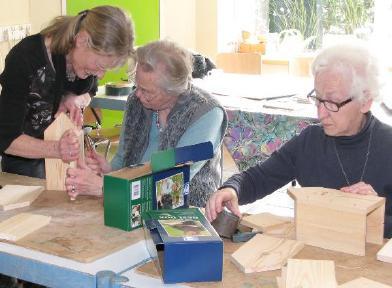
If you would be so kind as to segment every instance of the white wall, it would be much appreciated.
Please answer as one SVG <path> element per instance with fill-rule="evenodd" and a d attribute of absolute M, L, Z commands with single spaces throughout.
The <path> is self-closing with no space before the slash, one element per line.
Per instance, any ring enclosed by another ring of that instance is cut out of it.
<path fill-rule="evenodd" d="M 179 43 L 186 48 L 193 50 L 210 57 L 214 59 L 217 52 L 217 0 L 160 0 L 160 34 L 162 39 L 168 38 Z"/>
<path fill-rule="evenodd" d="M 61 0 L 11 0 L 13 1 L 0 0 L 0 26 L 9 26 L 19 24 L 31 24 L 32 28 L 31 33 L 37 33 L 53 18 L 61 14 Z M 0 43 L 0 73 L 3 69 L 4 60 L 9 50 L 16 42 L 12 41 L 11 42 L 5 41 Z"/>
<path fill-rule="evenodd" d="M 195 14 L 196 0 L 160 0 L 160 39 L 169 39 L 177 42 L 181 45 L 191 50 L 195 50 L 196 46 L 195 27 Z"/>

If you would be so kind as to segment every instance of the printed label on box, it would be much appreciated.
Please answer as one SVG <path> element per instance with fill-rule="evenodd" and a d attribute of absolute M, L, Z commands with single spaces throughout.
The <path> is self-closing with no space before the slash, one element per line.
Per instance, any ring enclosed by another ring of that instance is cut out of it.
<path fill-rule="evenodd" d="M 136 200 L 140 198 L 141 186 L 141 181 L 139 180 L 140 181 L 135 181 L 131 183 L 131 198 L 132 200 Z"/>

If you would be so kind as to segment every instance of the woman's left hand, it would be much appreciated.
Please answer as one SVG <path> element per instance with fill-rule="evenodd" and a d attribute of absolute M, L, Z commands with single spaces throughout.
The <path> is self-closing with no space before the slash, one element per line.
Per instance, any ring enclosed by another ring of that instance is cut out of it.
<path fill-rule="evenodd" d="M 61 102 L 57 112 L 56 113 L 55 117 L 57 117 L 61 112 L 68 113 L 71 120 L 76 125 L 80 128 L 82 127 L 83 123 L 83 112 L 84 108 L 88 106 L 91 100 L 90 94 L 86 93 L 81 95 L 70 94 L 64 97 L 63 101 Z"/>
<path fill-rule="evenodd" d="M 77 164 L 77 168 L 68 168 L 67 172 L 67 176 L 65 182 L 66 190 L 71 199 L 75 199 L 79 195 L 102 196 L 103 178 L 98 175 L 85 164 L 82 160 L 78 160 Z"/>
<path fill-rule="evenodd" d="M 357 194 L 366 195 L 373 195 L 377 196 L 378 195 L 377 193 L 370 184 L 364 183 L 366 182 L 360 181 L 362 182 L 359 182 L 350 186 L 342 187 L 340 190 L 344 192 Z"/>

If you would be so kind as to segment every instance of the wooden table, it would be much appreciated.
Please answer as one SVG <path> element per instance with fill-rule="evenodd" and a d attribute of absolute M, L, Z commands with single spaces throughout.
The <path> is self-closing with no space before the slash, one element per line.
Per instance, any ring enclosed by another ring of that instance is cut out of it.
<path fill-rule="evenodd" d="M 0 242 L 0 273 L 5 274 L 49 286 L 58 286 L 63 276 L 68 278 L 64 287 L 69 287 L 70 279 L 74 279 L 77 284 L 71 287 L 95 287 L 95 274 L 101 270 L 112 270 L 118 273 L 143 260 L 148 257 L 148 253 L 145 249 L 143 231 L 140 229 L 131 233 L 117 229 L 104 226 L 103 219 L 103 204 L 102 199 L 84 196 L 78 197 L 76 201 L 70 201 L 65 192 L 61 191 L 44 191 L 31 206 L 0 213 L 0 221 L 22 212 L 29 212 L 44 215 L 52 216 L 50 224 L 14 243 L 4 241 Z M 44 180 L 0 172 L 0 185 L 12 184 L 27 185 L 44 185 Z"/>
<path fill-rule="evenodd" d="M 225 240 L 224 278 L 222 282 L 214 283 L 190 283 L 165 286 L 160 279 L 153 279 L 157 276 L 151 264 L 145 266 L 141 268 L 148 276 L 141 275 L 131 267 L 146 260 L 149 256 L 142 240 L 143 236 L 141 229 L 131 232 L 127 232 L 103 226 L 103 213 L 102 200 L 90 197 L 80 197 L 74 202 L 70 202 L 64 192 L 58 191 L 45 191 L 30 207 L 7 212 L 0 213 L 0 221 L 16 213 L 27 211 L 53 216 L 50 224 L 16 243 L 10 243 L 0 242 L 0 273 L 24 279 L 33 282 L 52 287 L 96 287 L 98 281 L 96 275 L 100 270 L 110 270 L 130 278 L 124 287 L 185 287 L 184 285 L 192 287 L 276 287 L 275 277 L 280 275 L 280 270 L 276 271 L 252 274 L 245 274 L 241 272 L 230 262 L 229 257 L 240 245 Z M 377 261 L 375 256 L 380 246 L 368 244 L 366 248 L 366 256 L 362 257 L 345 254 L 308 246 L 299 253 L 296 258 L 335 260 L 336 276 L 339 284 L 343 283 L 361 276 L 369 278 L 392 286 L 392 264 Z M 31 185 L 44 185 L 44 180 L 4 173 L 0 173 L 0 185 L 10 184 Z"/>
<path fill-rule="evenodd" d="M 335 261 L 336 278 L 339 285 L 359 277 L 365 277 L 392 286 L 392 264 L 387 263 L 376 260 L 376 254 L 382 246 L 371 244 L 367 244 L 366 249 L 366 256 L 362 257 L 328 250 L 310 246 L 306 246 L 295 258 L 302 259 L 331 260 Z M 276 277 L 281 275 L 281 270 L 248 274 L 243 273 L 230 261 L 229 256 L 242 245 L 228 240 L 224 241 L 224 269 L 222 282 L 185 283 L 183 284 L 192 287 L 218 288 L 235 287 L 241 287 L 254 288 L 258 287 L 273 288 L 278 287 L 276 281 Z M 135 273 L 144 274 L 153 277 L 159 277 L 153 264 L 149 263 L 136 269 Z"/>

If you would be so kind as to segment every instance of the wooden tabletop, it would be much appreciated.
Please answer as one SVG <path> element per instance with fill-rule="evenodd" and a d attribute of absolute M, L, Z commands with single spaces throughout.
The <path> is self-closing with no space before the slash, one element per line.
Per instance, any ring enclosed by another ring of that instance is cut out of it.
<path fill-rule="evenodd" d="M 19 246 L 78 261 L 84 263 L 93 261 L 138 242 L 143 239 L 143 233 L 141 229 L 131 232 L 127 232 L 114 228 L 104 226 L 103 215 L 103 199 L 94 197 L 80 196 L 74 201 L 70 201 L 69 198 L 64 191 L 45 191 L 33 202 L 32 206 L 0 213 L 0 221 L 22 212 L 29 212 L 53 217 L 52 218 L 50 224 L 12 244 Z M 45 185 L 44 180 L 0 172 L 0 185 L 12 184 L 25 185 Z"/>
<path fill-rule="evenodd" d="M 328 250 L 306 245 L 304 249 L 299 252 L 294 258 L 300 259 L 333 260 L 335 264 L 335 268 L 336 278 L 339 285 L 359 277 L 363 277 L 389 285 L 392 285 L 392 264 L 387 263 L 376 260 L 376 254 L 381 246 L 373 244 L 366 244 L 366 256 L 357 256 Z M 240 243 L 234 243 L 226 239 L 224 242 L 224 263 L 223 278 L 222 282 L 185 283 L 187 286 L 192 287 L 218 288 L 222 287 L 240 287 L 257 288 L 261 287 L 268 288 L 277 288 L 276 276 L 281 276 L 281 270 L 246 274 L 240 271 L 230 260 L 230 255 L 236 251 L 242 244 Z M 154 277 L 159 277 L 152 262 L 138 268 L 136 272 Z"/>

